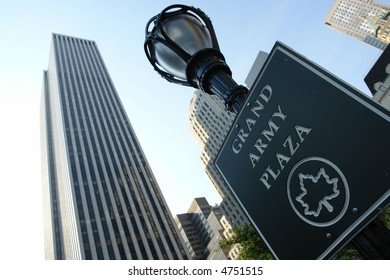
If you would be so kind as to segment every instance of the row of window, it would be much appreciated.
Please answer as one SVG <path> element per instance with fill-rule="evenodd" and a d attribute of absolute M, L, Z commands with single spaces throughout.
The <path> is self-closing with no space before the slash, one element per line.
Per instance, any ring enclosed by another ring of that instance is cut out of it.
<path fill-rule="evenodd" d="M 60 65 L 59 78 L 65 125 L 68 129 L 67 140 L 71 164 L 72 175 L 75 187 L 77 206 L 80 221 L 86 220 L 91 221 L 100 220 L 99 225 L 95 222 L 90 223 L 91 230 L 86 223 L 80 223 L 85 250 L 86 258 L 90 259 L 95 255 L 100 259 L 105 257 L 101 242 L 108 244 L 107 249 L 110 258 L 118 258 L 117 254 L 110 244 L 114 243 L 114 247 L 119 251 L 120 258 L 125 259 L 130 257 L 127 252 L 135 259 L 160 258 L 157 249 L 165 259 L 170 253 L 174 258 L 178 258 L 169 233 L 173 228 L 165 229 L 163 220 L 169 217 L 160 217 L 166 213 L 160 213 L 164 205 L 156 204 L 152 193 L 149 188 L 150 184 L 149 174 L 144 174 L 140 166 L 145 164 L 142 153 L 128 122 L 116 121 L 126 119 L 125 113 L 120 105 L 119 99 L 109 78 L 95 45 L 89 41 L 83 41 L 72 38 L 59 38 L 57 42 L 57 60 Z M 125 174 L 126 168 L 134 168 L 132 164 L 139 164 L 136 173 L 131 176 Z M 105 208 L 110 212 L 109 224 L 96 217 L 106 217 Z M 73 67 L 79 70 L 69 74 L 68 69 Z M 154 222 L 151 212 L 157 217 L 158 225 Z M 98 186 L 91 184 L 91 180 L 99 182 Z M 146 217 L 137 214 L 146 212 Z M 87 234 L 92 231 L 93 239 Z M 124 218 L 131 217 L 131 223 Z M 164 242 L 169 248 L 169 252 L 165 248 Z M 150 231 L 153 231 L 154 242 Z M 146 201 L 150 201 L 152 205 L 148 205 Z M 98 225 L 104 231 L 98 230 Z M 93 72 L 101 74 L 96 76 Z M 88 113 L 89 118 L 84 116 Z M 134 207 L 136 212 L 132 213 Z M 131 150 L 135 147 L 136 151 Z"/>

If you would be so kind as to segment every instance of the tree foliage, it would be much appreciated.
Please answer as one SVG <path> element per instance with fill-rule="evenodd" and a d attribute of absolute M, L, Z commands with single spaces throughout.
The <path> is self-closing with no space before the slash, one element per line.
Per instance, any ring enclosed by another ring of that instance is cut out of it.
<path fill-rule="evenodd" d="M 359 260 L 363 259 L 363 258 L 355 248 L 349 243 L 333 257 L 333 259 L 338 260 Z"/>
<path fill-rule="evenodd" d="M 390 207 L 388 207 L 380 213 L 378 217 L 379 221 L 381 221 L 390 231 Z"/>
<path fill-rule="evenodd" d="M 222 249 L 229 249 L 238 244 L 240 245 L 239 259 L 244 260 L 266 260 L 273 259 L 271 254 L 266 247 L 252 225 L 245 224 L 235 228 L 233 228 L 233 232 L 232 237 L 220 241 L 220 245 Z"/>

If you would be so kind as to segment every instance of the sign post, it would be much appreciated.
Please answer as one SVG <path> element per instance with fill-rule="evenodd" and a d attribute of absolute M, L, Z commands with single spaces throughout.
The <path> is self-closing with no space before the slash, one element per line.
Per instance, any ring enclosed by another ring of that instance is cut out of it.
<path fill-rule="evenodd" d="M 260 72 L 215 161 L 216 165 L 250 218 L 253 224 L 276 258 L 285 259 L 320 259 L 329 258 L 376 216 L 390 201 L 390 113 L 357 90 L 317 65 L 280 43 L 276 43 L 265 64 Z"/>

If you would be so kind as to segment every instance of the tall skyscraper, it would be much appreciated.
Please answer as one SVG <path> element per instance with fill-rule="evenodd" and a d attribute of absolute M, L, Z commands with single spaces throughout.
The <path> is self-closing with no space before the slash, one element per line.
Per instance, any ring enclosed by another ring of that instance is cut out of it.
<path fill-rule="evenodd" d="M 45 258 L 50 259 L 189 259 L 189 254 L 138 141 L 95 42 L 88 40 L 61 35 L 53 33 L 48 70 L 44 71 L 42 108 L 43 180 L 45 223 Z"/>
<path fill-rule="evenodd" d="M 214 161 L 219 150 L 230 128 L 236 115 L 228 112 L 223 103 L 218 97 L 197 90 L 191 102 L 189 112 L 190 130 L 200 146 L 202 150 L 201 156 L 201 160 L 205 167 L 205 171 L 210 180 L 223 200 L 221 207 L 230 222 L 234 227 L 249 222 L 238 203 L 234 195 L 216 167 Z"/>
<path fill-rule="evenodd" d="M 335 0 L 330 10 L 325 19 L 325 24 L 330 27 L 354 38 L 369 44 L 380 49 L 385 49 L 390 42 L 390 5 L 370 0 Z"/>
<path fill-rule="evenodd" d="M 235 118 L 235 114 L 227 111 L 225 106 L 221 100 L 215 95 L 210 95 L 199 90 L 197 90 L 190 103 L 189 116 L 190 131 L 202 149 L 201 160 L 205 167 L 206 176 L 207 175 L 217 191 L 223 199 L 219 206 L 224 213 L 225 217 L 234 228 L 243 224 L 248 224 L 249 220 L 239 204 L 236 198 L 223 178 L 214 163 L 216 157 L 226 137 Z M 246 78 L 245 82 L 250 89 L 264 64 L 268 55 L 267 53 L 260 50 Z"/>

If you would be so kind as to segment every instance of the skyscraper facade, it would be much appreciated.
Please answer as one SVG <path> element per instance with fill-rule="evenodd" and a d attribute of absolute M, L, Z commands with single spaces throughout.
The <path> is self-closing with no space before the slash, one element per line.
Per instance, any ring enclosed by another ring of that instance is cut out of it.
<path fill-rule="evenodd" d="M 208 253 L 207 249 L 207 245 L 210 240 L 210 236 L 207 227 L 207 219 L 211 211 L 211 207 L 205 198 L 201 197 L 202 198 L 196 198 L 192 201 L 191 205 L 186 213 L 176 215 L 176 223 L 178 226 L 180 232 L 183 237 L 191 255 L 192 259 L 202 260 L 207 258 Z"/>
<path fill-rule="evenodd" d="M 370 0 L 335 0 L 325 19 L 325 24 L 330 27 L 349 36 L 380 49 L 385 49 L 390 42 L 390 19 L 389 15 L 390 11 L 390 5 Z"/>
<path fill-rule="evenodd" d="M 139 143 L 114 86 L 97 46 L 94 41 L 56 34 L 53 34 L 50 53 L 48 70 L 44 72 L 42 99 L 42 158 L 45 225 L 45 259 L 189 259 L 189 254 Z"/>
<path fill-rule="evenodd" d="M 228 112 L 223 103 L 218 97 L 197 90 L 191 101 L 190 106 L 189 114 L 190 130 L 200 146 L 202 150 L 201 156 L 201 160 L 205 167 L 205 171 L 211 182 L 223 200 L 221 204 L 221 207 L 230 223 L 235 227 L 248 222 L 247 218 L 229 187 L 217 169 L 214 161 L 231 126 L 235 117 L 235 114 Z"/>
<path fill-rule="evenodd" d="M 221 248 L 218 241 L 228 238 L 232 236 L 232 228 L 226 217 L 221 209 L 218 205 L 211 206 L 204 197 L 200 197 L 193 200 L 187 212 L 176 216 L 176 222 L 190 252 L 193 259 L 203 260 L 201 259 L 217 260 L 237 259 L 239 251 L 239 246 L 235 246 L 230 250 Z"/>
<path fill-rule="evenodd" d="M 190 130 L 194 137 L 197 141 L 202 150 L 201 155 L 201 160 L 205 167 L 206 174 L 223 200 L 220 204 L 220 207 L 223 212 L 225 217 L 231 226 L 234 227 L 249 223 L 249 221 L 232 191 L 222 176 L 214 163 L 217 155 L 225 139 L 236 116 L 235 114 L 228 111 L 222 101 L 216 95 L 210 95 L 199 90 L 197 90 L 190 103 L 189 116 L 189 122 Z M 267 58 L 268 53 L 260 50 L 246 78 L 245 82 L 250 89 L 257 77 Z M 233 259 L 237 256 L 229 256 Z"/>

